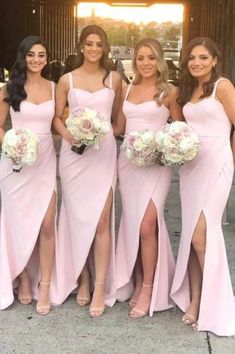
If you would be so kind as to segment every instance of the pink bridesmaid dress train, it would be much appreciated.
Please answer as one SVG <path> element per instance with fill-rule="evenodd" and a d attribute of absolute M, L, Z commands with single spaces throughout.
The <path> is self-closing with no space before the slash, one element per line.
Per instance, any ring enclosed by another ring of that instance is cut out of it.
<path fill-rule="evenodd" d="M 182 207 L 182 231 L 175 274 L 171 294 L 172 298 L 182 311 L 186 312 L 190 303 L 190 294 L 187 268 L 192 238 L 194 230 L 200 215 L 204 214 L 206 221 L 206 248 L 200 308 L 198 322 L 198 331 L 213 331 L 216 335 L 225 336 L 235 335 L 235 303 L 228 265 L 224 240 L 221 225 L 222 216 L 229 194 L 233 177 L 233 159 L 230 142 L 231 123 L 222 105 L 216 98 L 216 88 L 220 78 L 215 84 L 212 95 L 196 103 L 188 102 L 184 107 L 184 115 L 188 124 L 198 133 L 200 140 L 200 148 L 196 157 L 181 168 L 180 173 L 180 191 Z"/>
<path fill-rule="evenodd" d="M 77 154 L 71 150 L 71 144 L 64 140 L 62 142 L 59 167 L 62 187 L 62 204 L 59 219 L 58 238 L 58 250 L 59 282 L 60 286 L 58 290 L 59 303 L 63 302 L 74 289 L 78 286 L 77 282 L 87 259 L 89 259 L 89 264 L 92 264 L 92 259 L 89 255 L 96 231 L 99 220 L 111 189 L 114 195 L 116 180 L 117 169 L 116 154 L 116 143 L 111 129 L 110 131 L 100 144 L 99 149 L 91 147 L 87 147 L 82 155 Z M 77 88 L 73 87 L 73 78 L 71 72 L 69 75 L 70 89 L 68 95 L 69 108 L 70 112 L 78 108 L 88 108 L 96 110 L 107 121 L 111 123 L 112 108 L 115 95 L 112 85 L 112 72 L 109 76 L 109 87 L 105 87 L 94 92 L 90 92 Z M 106 287 L 105 304 L 109 306 L 113 305 L 116 299 L 115 284 L 115 244 L 114 221 L 114 199 L 113 200 L 110 229 L 111 237 L 111 251 L 106 282 Z"/>
<path fill-rule="evenodd" d="M 51 131 L 51 125 L 54 114 L 54 84 L 52 81 L 52 99 L 39 104 L 35 104 L 25 100 L 20 103 L 20 112 L 15 112 L 11 106 L 10 111 L 11 119 L 13 128 L 27 128 L 34 132 L 39 138 L 39 146 L 37 158 L 33 165 L 23 167 L 20 172 L 13 172 L 13 162 L 9 159 L 2 158 L 0 164 L 0 184 L 2 204 L 1 216 L 0 243 L 0 309 L 4 309 L 11 305 L 14 301 L 13 282 L 26 266 L 32 284 L 33 298 L 38 298 L 38 283 L 40 279 L 38 254 L 36 245 L 41 225 L 47 210 L 54 191 L 56 191 L 56 158 Z M 52 285 L 51 290 L 51 295 L 52 301 L 56 294 Z"/>
<path fill-rule="evenodd" d="M 138 253 L 140 238 L 140 225 L 150 200 L 152 200 L 157 210 L 158 238 L 158 258 L 155 272 L 151 302 L 149 313 L 151 317 L 153 312 L 168 309 L 174 305 L 169 296 L 173 278 L 175 265 L 172 251 L 164 218 L 164 205 L 169 190 L 171 179 L 171 169 L 157 164 L 151 167 L 139 167 L 135 166 L 128 161 L 122 149 L 119 156 L 118 169 L 118 175 L 122 204 L 122 212 L 119 231 L 118 235 L 116 257 L 117 293 L 117 299 L 120 301 L 125 301 L 131 297 L 133 290 L 133 286 L 132 275 Z M 129 85 L 123 107 L 123 111 L 126 118 L 126 134 L 138 130 L 148 129 L 156 132 L 162 128 L 166 123 L 169 117 L 169 111 L 164 105 L 158 106 L 155 100 L 149 101 L 138 104 L 131 103 L 127 99 L 131 85 Z"/>

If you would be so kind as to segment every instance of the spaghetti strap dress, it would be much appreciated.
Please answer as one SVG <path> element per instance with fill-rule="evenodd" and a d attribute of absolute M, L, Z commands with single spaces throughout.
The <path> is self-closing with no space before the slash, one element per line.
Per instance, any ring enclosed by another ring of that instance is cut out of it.
<path fill-rule="evenodd" d="M 225 245 L 221 225 L 222 216 L 231 188 L 234 168 L 230 141 L 231 123 L 222 105 L 216 98 L 216 89 L 221 78 L 215 83 L 212 95 L 196 103 L 189 102 L 184 106 L 183 111 L 187 122 L 198 134 L 200 141 L 200 150 L 193 160 L 184 164 L 180 171 L 180 191 L 182 211 L 182 229 L 175 275 L 171 293 L 171 297 L 182 311 L 187 311 L 190 303 L 190 295 L 187 268 L 192 238 L 194 230 L 200 215 L 203 213 L 206 220 L 206 247 L 201 298 L 198 322 L 198 330 L 203 331 L 207 330 L 221 336 L 235 335 L 235 304 L 227 259 Z"/>
<path fill-rule="evenodd" d="M 62 203 L 59 218 L 58 235 L 58 257 L 57 264 L 60 268 L 58 282 L 60 285 L 58 291 L 59 303 L 63 302 L 68 296 L 77 286 L 77 281 L 88 258 L 92 270 L 92 257 L 88 257 L 96 232 L 97 225 L 111 189 L 113 193 L 113 201 L 111 213 L 111 222 L 110 226 L 111 240 L 111 251 L 106 281 L 105 304 L 109 306 L 113 305 L 116 299 L 115 286 L 115 243 L 114 220 L 114 194 L 116 182 L 117 169 L 116 148 L 116 142 L 111 129 L 101 142 L 98 149 L 91 147 L 86 148 L 82 155 L 77 154 L 71 150 L 71 144 L 63 139 L 60 154 L 59 170 L 62 188 Z M 68 74 L 70 86 L 68 97 L 69 111 L 80 108 L 89 108 L 98 112 L 107 122 L 111 123 L 111 116 L 115 93 L 112 87 L 112 71 L 109 75 L 109 87 L 105 87 L 94 92 L 90 92 L 77 88 L 73 87 L 73 78 L 71 73 Z"/>
<path fill-rule="evenodd" d="M 158 258 L 155 272 L 152 295 L 149 313 L 151 317 L 154 311 L 166 310 L 174 305 L 169 296 L 173 278 L 175 266 L 174 259 L 164 218 L 164 207 L 166 198 L 169 190 L 171 179 L 171 167 L 156 165 L 149 167 L 138 167 L 130 163 L 127 159 L 123 150 L 121 150 L 118 161 L 118 175 L 122 206 L 122 211 L 117 243 L 116 260 L 117 292 L 117 297 L 118 301 L 125 301 L 131 297 L 133 290 L 133 286 L 132 275 L 138 253 L 140 238 L 140 226 L 150 199 L 153 202 L 157 210 L 158 240 Z M 161 129 L 166 124 L 169 117 L 169 110 L 163 105 L 157 105 L 156 101 L 149 101 L 138 104 L 131 103 L 127 99 L 131 86 L 127 89 L 126 97 L 122 108 L 126 118 L 126 130 L 125 134 L 138 130 L 148 129 L 156 132 Z"/>
<path fill-rule="evenodd" d="M 21 272 L 26 268 L 32 284 L 33 298 L 38 298 L 38 283 L 40 278 L 39 269 L 39 263 L 37 245 L 37 241 L 41 225 L 47 210 L 54 191 L 56 191 L 56 158 L 51 131 L 51 125 L 54 114 L 54 83 L 51 81 L 52 89 L 52 99 L 39 104 L 35 104 L 26 100 L 21 102 L 20 107 L 20 111 L 14 111 L 10 106 L 10 115 L 13 128 L 27 128 L 36 134 L 39 140 L 39 146 L 36 160 L 32 166 L 24 166 L 20 172 L 13 172 L 13 163 L 11 159 L 2 158 L 0 164 L 0 185 L 2 205 L 1 213 L 0 236 L 0 309 L 4 309 L 13 303 L 14 299 L 13 289 L 18 284 L 14 281 Z M 51 290 L 52 299 L 55 294 L 52 285 Z"/>

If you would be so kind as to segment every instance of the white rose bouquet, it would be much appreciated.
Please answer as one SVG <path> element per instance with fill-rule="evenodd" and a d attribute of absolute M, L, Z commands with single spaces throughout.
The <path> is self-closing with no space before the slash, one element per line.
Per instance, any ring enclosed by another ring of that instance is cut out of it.
<path fill-rule="evenodd" d="M 145 130 L 135 131 L 131 132 L 124 137 L 124 141 L 121 147 L 125 151 L 127 159 L 133 164 L 137 166 L 141 166 L 145 167 L 154 165 L 156 163 L 158 155 L 157 146 L 155 139 L 155 133 L 152 131 L 147 129 Z"/>
<path fill-rule="evenodd" d="M 38 137 L 33 132 L 28 129 L 23 129 L 17 128 L 19 129 L 10 129 L 5 133 L 2 145 L 2 149 L 3 155 L 8 158 L 12 159 L 14 163 L 13 170 L 15 172 L 19 172 L 23 166 L 28 165 L 32 165 L 35 161 L 37 156 L 38 144 Z"/>
<path fill-rule="evenodd" d="M 68 130 L 72 135 L 77 142 L 76 145 L 72 146 L 72 151 L 82 154 L 84 151 L 86 146 L 92 146 L 98 150 L 100 141 L 109 133 L 110 129 L 110 124 L 101 117 L 99 113 L 94 110 L 87 108 L 83 108 L 85 109 L 74 110 L 65 121 Z"/>
<path fill-rule="evenodd" d="M 188 124 L 180 121 L 177 121 L 170 124 L 166 124 L 162 131 L 159 131 L 156 135 L 156 139 L 155 139 L 158 149 L 160 152 L 160 164 L 169 166 L 174 164 L 178 165 L 182 165 L 184 162 L 192 160 L 196 155 L 199 149 L 200 143 L 198 136 Z"/>

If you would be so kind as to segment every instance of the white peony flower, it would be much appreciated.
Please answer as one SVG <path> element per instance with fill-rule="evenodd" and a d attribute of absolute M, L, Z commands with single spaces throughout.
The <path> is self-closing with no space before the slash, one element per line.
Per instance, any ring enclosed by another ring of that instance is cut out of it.
<path fill-rule="evenodd" d="M 102 126 L 103 128 L 104 122 L 100 122 L 102 121 L 96 117 L 95 117 L 92 119 L 93 121 L 94 128 L 98 130 L 101 129 Z"/>
<path fill-rule="evenodd" d="M 102 132 L 105 134 L 109 133 L 110 129 L 110 124 L 108 122 L 104 121 L 103 120 L 101 127 Z"/>
<path fill-rule="evenodd" d="M 147 145 L 153 142 L 154 138 L 154 132 L 152 131 L 148 131 L 144 132 L 141 136 L 141 139 L 144 144 Z"/>
<path fill-rule="evenodd" d="M 159 131 L 156 133 L 155 140 L 155 141 L 159 149 L 161 150 L 162 146 L 163 146 L 165 134 L 163 133 L 165 132 Z"/>
<path fill-rule="evenodd" d="M 134 148 L 138 151 L 141 151 L 145 146 L 145 145 L 142 140 L 143 139 L 138 139 L 134 141 L 133 144 Z"/>

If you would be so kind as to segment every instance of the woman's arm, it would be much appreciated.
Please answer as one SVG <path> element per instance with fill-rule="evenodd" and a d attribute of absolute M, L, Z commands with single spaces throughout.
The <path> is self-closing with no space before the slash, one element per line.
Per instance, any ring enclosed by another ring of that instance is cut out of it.
<path fill-rule="evenodd" d="M 68 75 L 63 75 L 60 79 L 57 85 L 56 90 L 56 100 L 55 115 L 53 121 L 53 127 L 57 133 L 58 133 L 66 140 L 72 144 L 74 144 L 75 140 L 68 130 L 66 128 L 64 124 L 62 119 L 63 115 L 66 105 L 67 101 L 67 97 L 69 89 Z"/>
<path fill-rule="evenodd" d="M 173 85 L 169 85 L 169 90 L 168 95 L 167 97 L 169 101 L 168 106 L 170 113 L 170 115 L 173 121 L 184 121 L 184 119 L 182 111 L 182 107 L 177 103 L 177 99 L 179 96 L 179 89 Z"/>
<path fill-rule="evenodd" d="M 228 116 L 231 122 L 235 125 L 235 89 L 233 85 L 230 81 L 226 79 L 227 80 L 221 80 L 218 84 L 217 89 L 216 96 L 223 105 L 224 109 Z"/>
<path fill-rule="evenodd" d="M 3 139 L 5 134 L 4 127 L 7 117 L 9 113 L 9 107 L 8 103 L 5 102 L 4 99 L 6 96 L 6 86 L 5 86 L 0 89 L 0 142 L 2 145 Z"/>
<path fill-rule="evenodd" d="M 117 71 L 113 71 L 112 73 L 113 79 L 113 88 L 115 92 L 115 96 L 112 111 L 112 123 L 116 116 L 117 116 L 120 105 L 122 93 L 122 80 L 120 75 Z"/>
<path fill-rule="evenodd" d="M 233 85 L 230 81 L 226 79 L 227 80 L 221 80 L 218 84 L 216 95 L 216 96 L 223 105 L 224 109 L 228 116 L 232 124 L 235 125 L 235 89 Z M 233 128 L 233 134 L 231 138 L 231 147 L 232 147 L 234 163 L 235 163 L 235 133 Z"/>
<path fill-rule="evenodd" d="M 123 112 L 123 103 L 126 95 L 127 87 L 129 86 L 127 86 L 123 88 L 121 98 L 119 101 L 119 105 L 115 113 L 116 113 L 113 120 L 113 132 L 115 137 L 122 135 L 124 135 L 125 132 L 126 120 L 125 116 Z"/>
<path fill-rule="evenodd" d="M 235 126 L 233 129 L 233 133 L 231 139 L 231 145 L 233 154 L 233 158 L 234 164 L 235 166 Z"/>

